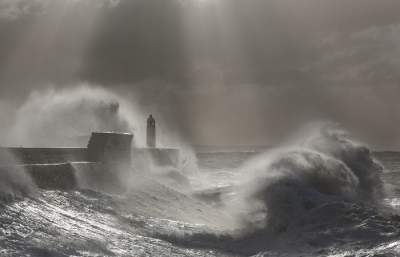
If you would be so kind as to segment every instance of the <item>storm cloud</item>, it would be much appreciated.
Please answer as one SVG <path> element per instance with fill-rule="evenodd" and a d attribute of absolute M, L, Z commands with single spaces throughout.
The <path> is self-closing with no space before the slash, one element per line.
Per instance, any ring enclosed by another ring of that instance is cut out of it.
<path fill-rule="evenodd" d="M 0 0 L 0 96 L 2 101 L 22 101 L 33 90 L 40 90 L 48 87 L 65 88 L 82 81 L 108 88 L 137 102 L 146 110 L 155 113 L 192 143 L 207 144 L 267 144 L 279 141 L 288 133 L 307 121 L 319 119 L 337 121 L 374 146 L 382 148 L 397 148 L 400 138 L 397 131 L 400 124 L 398 97 L 400 77 L 400 2 L 396 0 L 340 0 L 336 1 L 320 0 L 139 0 L 103 1 L 85 0 L 75 1 L 17 0 Z"/>

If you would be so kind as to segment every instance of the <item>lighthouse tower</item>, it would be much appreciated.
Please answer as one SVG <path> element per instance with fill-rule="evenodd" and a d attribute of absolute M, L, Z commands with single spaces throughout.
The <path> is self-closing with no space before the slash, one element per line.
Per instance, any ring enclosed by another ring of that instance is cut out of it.
<path fill-rule="evenodd" d="M 150 115 L 147 120 L 147 146 L 150 148 L 155 148 L 156 146 L 156 124 L 155 120 L 151 114 Z"/>

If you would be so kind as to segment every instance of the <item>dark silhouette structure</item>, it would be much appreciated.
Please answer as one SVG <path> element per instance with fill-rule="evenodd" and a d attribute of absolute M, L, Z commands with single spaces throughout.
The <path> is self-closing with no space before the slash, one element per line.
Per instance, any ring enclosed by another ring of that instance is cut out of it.
<path fill-rule="evenodd" d="M 87 157 L 88 161 L 93 162 L 99 162 L 109 164 L 113 164 L 118 163 L 118 165 L 125 164 L 130 167 L 131 163 L 131 147 L 133 139 L 133 135 L 128 133 L 101 132 L 93 132 L 90 138 L 87 148 Z"/>
<path fill-rule="evenodd" d="M 93 132 L 86 148 L 71 148 L 67 147 L 49 148 L 0 147 L 0 174 L 3 169 L 20 171 L 28 173 L 39 188 L 46 189 L 50 189 L 73 190 L 77 188 L 107 188 L 112 189 L 119 188 L 125 172 L 130 172 L 133 163 L 138 167 L 142 166 L 143 161 L 152 160 L 156 165 L 172 167 L 177 167 L 179 164 L 179 150 L 168 148 L 156 148 L 156 140 L 155 121 L 151 114 L 147 122 L 147 140 L 148 148 L 140 148 L 132 147 L 133 134 L 127 133 L 103 132 Z"/>
<path fill-rule="evenodd" d="M 150 115 L 147 120 L 147 146 L 150 148 L 155 148 L 156 146 L 156 124 L 155 120 L 151 114 Z"/>
<path fill-rule="evenodd" d="M 37 186 L 44 189 L 57 189 L 70 190 L 78 187 L 89 188 L 92 186 L 107 185 L 118 185 L 119 174 L 129 171 L 131 164 L 133 135 L 128 133 L 100 132 L 92 132 L 87 148 L 34 148 L 12 147 L 0 147 L 0 172 L 4 169 L 21 169 L 29 174 Z M 84 185 L 78 184 L 84 181 Z"/>

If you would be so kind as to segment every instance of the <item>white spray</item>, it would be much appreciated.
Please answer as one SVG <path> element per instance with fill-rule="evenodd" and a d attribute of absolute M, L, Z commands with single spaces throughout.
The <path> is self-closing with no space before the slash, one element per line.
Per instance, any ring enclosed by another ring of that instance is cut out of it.
<path fill-rule="evenodd" d="M 35 193 L 37 189 L 32 179 L 28 173 L 24 170 L 23 166 L 19 165 L 17 160 L 15 158 L 8 150 L 2 149 L 0 153 L 0 200 L 7 200 L 25 196 L 29 195 L 31 196 Z"/>
<path fill-rule="evenodd" d="M 307 129 L 307 133 L 301 133 L 301 140 L 297 140 L 279 149 L 267 152 L 246 163 L 241 169 L 239 174 L 244 182 L 235 188 L 235 198 L 227 200 L 227 211 L 234 213 L 239 219 L 240 223 L 252 228 L 266 228 L 274 230 L 281 230 L 286 228 L 291 221 L 301 216 L 309 210 L 333 201 L 361 201 L 375 204 L 383 196 L 382 183 L 380 179 L 382 168 L 372 157 L 368 148 L 351 140 L 345 132 L 330 124 L 313 125 Z"/>
<path fill-rule="evenodd" d="M 135 99 L 129 99 L 103 88 L 86 84 L 82 84 L 71 88 L 58 90 L 52 89 L 32 92 L 26 102 L 18 109 L 15 121 L 8 133 L 8 145 L 30 147 L 85 147 L 92 131 L 101 131 L 128 132 L 134 134 L 134 147 L 145 147 L 147 112 L 135 104 Z M 164 117 L 159 117 L 158 132 L 157 136 L 162 142 L 161 147 L 177 147 L 180 152 L 180 159 L 177 167 L 158 167 L 152 159 L 146 159 L 139 163 L 135 163 L 134 171 L 142 171 L 155 177 L 164 178 L 175 183 L 177 179 L 184 183 L 188 182 L 185 174 L 194 173 L 197 169 L 197 159 L 192 149 L 179 136 L 177 131 L 171 132 L 167 130 L 168 122 Z M 127 178 L 123 181 L 132 181 Z"/>
<path fill-rule="evenodd" d="M 38 146 L 73 146 L 82 141 L 86 144 L 84 137 L 89 135 L 93 131 L 103 131 L 134 132 L 138 138 L 143 138 L 143 131 L 139 131 L 139 126 L 134 126 L 144 119 L 136 107 L 131 103 L 123 99 L 117 95 L 98 87 L 94 87 L 86 85 L 82 85 L 72 89 L 37 91 L 33 92 L 25 103 L 18 109 L 14 126 L 12 128 L 9 133 L 9 145 Z"/>

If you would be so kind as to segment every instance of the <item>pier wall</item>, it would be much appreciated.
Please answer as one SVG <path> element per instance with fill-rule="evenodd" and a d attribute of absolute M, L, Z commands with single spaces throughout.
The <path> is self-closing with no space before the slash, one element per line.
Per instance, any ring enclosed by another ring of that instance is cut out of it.
<path fill-rule="evenodd" d="M 76 188 L 94 188 L 98 187 L 103 188 L 110 185 L 117 186 L 119 175 L 123 172 L 128 172 L 133 162 L 149 158 L 158 165 L 170 166 L 174 166 L 178 165 L 179 159 L 179 151 L 175 149 L 139 148 L 132 148 L 133 135 L 121 133 L 100 133 L 94 132 L 91 136 L 87 148 L 35 148 L 13 147 L 0 147 L 0 166 L 12 169 L 17 168 L 22 168 L 30 175 L 39 188 L 69 190 Z"/>
<path fill-rule="evenodd" d="M 13 160 L 7 160 L 10 162 L 18 164 L 48 164 L 55 163 L 74 162 L 78 162 L 87 161 L 88 155 L 87 148 L 34 148 L 12 147 L 0 147 L 0 157 L 10 155 L 14 156 Z M 1 160 L 7 161 L 6 157 L 1 158 Z M 2 163 L 3 165 L 8 163 Z"/>

